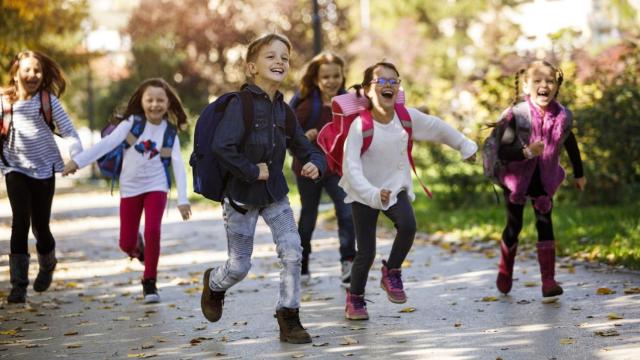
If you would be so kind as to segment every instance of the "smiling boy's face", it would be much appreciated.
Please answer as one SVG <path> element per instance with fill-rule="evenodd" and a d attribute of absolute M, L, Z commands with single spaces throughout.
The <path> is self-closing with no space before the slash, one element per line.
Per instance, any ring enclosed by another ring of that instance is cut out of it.
<path fill-rule="evenodd" d="M 547 66 L 537 66 L 528 70 L 523 89 L 525 94 L 529 95 L 532 102 L 541 108 L 544 109 L 552 102 L 556 95 L 558 90 L 558 83 L 555 70 Z"/>
<path fill-rule="evenodd" d="M 260 49 L 254 61 L 248 63 L 249 72 L 253 76 L 255 83 L 275 83 L 279 85 L 285 79 L 289 69 L 289 50 L 286 44 L 278 40 L 273 40 L 272 42 Z"/>

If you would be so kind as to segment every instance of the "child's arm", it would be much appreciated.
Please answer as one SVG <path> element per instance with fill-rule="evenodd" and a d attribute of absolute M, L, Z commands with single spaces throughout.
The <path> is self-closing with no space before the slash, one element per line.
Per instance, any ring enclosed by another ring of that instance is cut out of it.
<path fill-rule="evenodd" d="M 584 177 L 584 173 L 582 161 L 580 151 L 577 142 L 576 138 L 573 132 L 570 132 L 567 138 L 564 143 L 565 150 L 566 150 L 571 164 L 573 169 L 575 185 L 579 190 L 583 190 L 586 184 L 586 178 Z"/>
<path fill-rule="evenodd" d="M 230 100 L 221 121 L 216 129 L 212 145 L 213 152 L 222 165 L 230 171 L 234 177 L 250 183 L 257 181 L 260 173 L 258 165 L 254 164 L 242 153 L 239 150 L 244 134 L 244 122 L 242 118 L 242 104 L 237 97 Z"/>
<path fill-rule="evenodd" d="M 56 125 L 62 136 L 69 144 L 69 151 L 70 157 L 74 157 L 78 153 L 82 152 L 82 145 L 79 137 L 68 115 L 63 108 L 57 96 L 51 95 L 52 118 Z"/>
<path fill-rule="evenodd" d="M 343 178 L 346 180 L 352 190 L 357 193 L 358 197 L 366 201 L 368 205 L 382 210 L 383 206 L 381 196 L 381 189 L 372 185 L 364 175 L 363 167 L 361 157 L 361 151 L 363 140 L 362 127 L 360 118 L 356 118 L 352 123 L 344 145 L 344 153 L 342 165 Z"/>
<path fill-rule="evenodd" d="M 125 140 L 133 124 L 132 117 L 126 120 L 121 122 L 112 133 L 103 138 L 97 143 L 74 157 L 73 158 L 73 162 L 80 168 L 81 168 L 90 164 L 113 149 Z"/>
<path fill-rule="evenodd" d="M 467 159 L 473 156 L 476 152 L 478 148 L 477 144 L 466 137 L 461 133 L 438 117 L 425 114 L 413 108 L 409 108 L 408 110 L 412 120 L 413 132 L 413 136 L 414 140 L 420 140 L 443 143 L 454 149 L 459 151 L 463 159 Z"/>
<path fill-rule="evenodd" d="M 179 139 L 180 138 L 176 135 L 171 154 L 171 164 L 178 194 L 178 207 L 182 217 L 184 220 L 188 220 L 191 214 L 190 205 L 187 196 L 186 172 L 183 160 L 181 154 L 181 149 Z"/>
<path fill-rule="evenodd" d="M 303 131 L 302 127 L 296 122 L 296 128 L 292 139 L 291 139 L 289 147 L 293 153 L 293 155 L 303 163 L 302 175 L 307 177 L 316 178 L 322 175 L 326 169 L 326 160 L 323 154 L 313 146 L 307 136 Z M 317 170 L 317 176 L 313 177 L 311 173 L 315 174 L 309 163 L 313 164 Z"/>

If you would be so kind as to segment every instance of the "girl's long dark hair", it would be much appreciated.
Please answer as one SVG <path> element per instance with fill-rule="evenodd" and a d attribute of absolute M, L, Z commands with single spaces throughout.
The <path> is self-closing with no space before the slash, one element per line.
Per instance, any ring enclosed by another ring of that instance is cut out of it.
<path fill-rule="evenodd" d="M 28 50 L 18 53 L 12 60 L 9 67 L 9 73 L 10 79 L 7 87 L 4 88 L 2 92 L 5 96 L 8 96 L 11 102 L 16 102 L 18 95 L 17 85 L 14 78 L 19 69 L 20 61 L 27 58 L 34 58 L 40 63 L 42 70 L 42 82 L 38 91 L 45 90 L 59 98 L 66 90 L 66 79 L 63 72 L 58 64 L 52 59 L 41 52 Z"/>
<path fill-rule="evenodd" d="M 163 78 L 152 78 L 143 81 L 135 91 L 129 100 L 127 106 L 121 119 L 126 119 L 132 115 L 137 115 L 144 116 L 144 111 L 142 105 L 142 97 L 145 90 L 149 87 L 155 87 L 162 88 L 165 92 L 168 98 L 169 102 L 168 110 L 169 118 L 178 129 L 184 129 L 186 127 L 187 117 L 182 105 L 181 101 L 176 92 Z"/>
<path fill-rule="evenodd" d="M 340 66 L 340 69 L 343 80 L 340 89 L 344 89 L 345 85 L 344 68 L 344 62 L 340 57 L 332 53 L 326 52 L 317 55 L 310 61 L 302 78 L 300 86 L 300 98 L 304 99 L 311 95 L 314 89 L 317 88 L 317 79 L 320 67 L 325 64 L 336 64 Z"/>

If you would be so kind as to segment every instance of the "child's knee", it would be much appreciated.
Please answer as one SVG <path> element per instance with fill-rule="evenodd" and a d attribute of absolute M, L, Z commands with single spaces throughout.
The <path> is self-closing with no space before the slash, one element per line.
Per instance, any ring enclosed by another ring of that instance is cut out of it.
<path fill-rule="evenodd" d="M 234 259 L 229 259 L 228 273 L 228 277 L 232 279 L 236 282 L 240 281 L 246 277 L 252 266 L 250 258 L 238 258 Z"/>

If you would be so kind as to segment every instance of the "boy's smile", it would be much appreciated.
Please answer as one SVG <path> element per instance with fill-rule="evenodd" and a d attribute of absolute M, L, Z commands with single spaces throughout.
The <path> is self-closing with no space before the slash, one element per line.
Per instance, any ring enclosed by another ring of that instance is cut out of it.
<path fill-rule="evenodd" d="M 269 44 L 263 47 L 259 52 L 254 62 L 249 63 L 249 69 L 256 83 L 260 84 L 264 82 L 269 83 L 274 83 L 279 85 L 285 78 L 289 69 L 289 50 L 285 43 L 278 40 L 274 40 Z"/>

